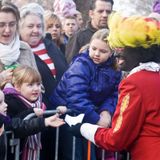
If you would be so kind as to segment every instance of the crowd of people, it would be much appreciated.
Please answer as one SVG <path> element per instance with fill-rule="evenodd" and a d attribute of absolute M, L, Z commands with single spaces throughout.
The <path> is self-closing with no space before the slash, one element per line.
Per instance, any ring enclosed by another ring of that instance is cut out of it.
<path fill-rule="evenodd" d="M 129 152 L 132 160 L 158 160 L 160 156 L 160 123 L 160 102 L 159 98 L 160 90 L 160 73 L 160 0 L 155 0 L 153 7 L 153 12 L 146 16 L 130 16 L 126 17 L 120 13 L 113 12 L 114 0 L 94 0 L 90 1 L 90 8 L 88 12 L 89 21 L 84 23 L 82 13 L 76 9 L 76 3 L 72 0 L 54 0 L 53 10 L 45 9 L 39 4 L 35 3 L 29 3 L 19 4 L 6 0 L 0 1 L 0 160 L 14 160 L 14 153 L 11 153 L 6 140 L 6 131 L 12 131 L 16 137 L 20 139 L 20 160 L 54 160 L 55 156 L 56 134 L 56 127 L 59 127 L 58 160 L 72 160 L 73 142 L 74 136 L 76 136 L 75 146 L 76 145 L 75 160 L 82 160 L 87 159 L 87 154 L 88 140 L 93 142 L 90 147 L 90 160 L 102 160 L 102 149 L 106 150 L 104 157 L 105 160 L 115 160 L 114 152 L 120 151 L 120 160 L 126 160 L 126 152 Z M 64 121 L 67 109 L 75 111 L 71 116 L 76 116 L 84 113 L 83 122 L 71 125 Z M 57 110 L 58 114 L 47 117 L 43 116 L 46 110 Z M 36 118 L 25 120 L 23 119 L 31 113 L 35 113 Z"/>

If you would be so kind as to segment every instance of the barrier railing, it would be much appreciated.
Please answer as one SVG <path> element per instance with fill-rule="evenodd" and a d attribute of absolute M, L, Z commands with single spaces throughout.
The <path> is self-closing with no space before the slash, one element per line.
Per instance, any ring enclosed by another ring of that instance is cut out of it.
<path fill-rule="evenodd" d="M 14 153 L 14 156 L 15 160 L 19 160 L 20 152 L 20 139 L 14 137 L 14 133 L 11 131 L 7 131 L 6 133 L 7 135 L 11 135 L 11 138 L 9 140 L 9 145 L 11 148 L 11 153 Z M 56 135 L 55 139 L 56 137 L 55 146 L 55 156 L 54 160 L 58 160 L 58 156 L 59 140 L 59 128 L 56 128 Z M 72 160 L 77 160 L 75 159 L 76 143 L 76 139 L 77 138 L 73 137 L 72 148 Z M 57 110 L 48 110 L 50 111 L 45 111 L 43 115 L 44 116 L 49 116 L 53 115 L 57 113 L 59 113 L 59 111 Z M 34 113 L 32 113 L 30 114 L 24 118 L 24 120 L 28 120 L 36 117 L 36 114 Z M 87 160 L 91 160 L 91 152 L 89 151 L 91 147 L 90 145 L 92 144 L 88 143 L 88 151 Z M 115 157 L 114 155 L 115 159 L 113 160 L 122 160 L 119 157 L 119 152 L 115 152 Z M 106 160 L 105 157 L 105 150 L 102 150 L 102 156 L 101 160 Z M 130 160 L 130 156 L 128 152 L 127 155 L 125 159 L 126 160 Z M 68 108 L 67 113 L 71 113 L 73 111 L 69 109 Z M 39 160 L 38 158 L 37 160 Z M 40 154 L 40 151 L 39 152 Z"/>
<path fill-rule="evenodd" d="M 11 135 L 11 138 L 9 140 L 9 145 L 11 149 L 11 153 L 14 154 L 14 158 L 15 160 L 19 160 L 20 150 L 20 139 L 19 138 L 15 138 L 14 133 L 11 131 L 6 131 L 6 135 L 9 135 L 7 136 Z M 6 148 L 6 155 L 7 155 L 7 151 L 9 151 L 7 149 L 8 145 Z M 6 146 L 7 144 L 7 138 L 6 140 Z M 7 160 L 7 156 L 5 158 L 5 160 Z"/>

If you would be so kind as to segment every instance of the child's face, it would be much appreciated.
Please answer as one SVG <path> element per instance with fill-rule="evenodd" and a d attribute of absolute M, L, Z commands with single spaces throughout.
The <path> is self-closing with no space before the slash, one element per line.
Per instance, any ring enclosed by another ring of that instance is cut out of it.
<path fill-rule="evenodd" d="M 95 64 L 100 64 L 106 61 L 112 56 L 112 52 L 111 50 L 107 44 L 107 43 L 101 40 L 97 39 L 93 39 L 90 44 L 89 51 L 89 55 Z"/>
<path fill-rule="evenodd" d="M 20 92 L 21 94 L 22 95 L 28 100 L 31 102 L 33 102 L 37 100 L 40 95 L 41 91 L 41 83 L 37 82 L 33 83 L 24 83 L 20 86 L 15 86 L 16 90 Z"/>
<path fill-rule="evenodd" d="M 4 95 L 2 91 L 0 91 L 0 113 L 4 115 L 8 114 L 7 113 L 7 105 L 4 100 Z"/>
<path fill-rule="evenodd" d="M 70 37 L 74 34 L 75 34 L 78 29 L 78 25 L 76 21 L 76 19 L 66 19 L 63 26 L 63 29 L 65 33 L 68 37 Z"/>

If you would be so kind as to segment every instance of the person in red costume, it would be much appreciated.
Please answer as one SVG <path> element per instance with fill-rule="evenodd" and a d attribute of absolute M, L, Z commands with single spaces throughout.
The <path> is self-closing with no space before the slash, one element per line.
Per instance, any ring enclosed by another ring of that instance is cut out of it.
<path fill-rule="evenodd" d="M 97 125 L 93 125 L 88 123 L 81 123 L 71 127 L 72 134 L 81 135 L 98 146 L 107 150 L 116 151 L 126 150 L 130 152 L 131 158 L 133 160 L 159 160 L 160 158 L 160 85 L 160 22 L 152 18 L 136 16 L 126 17 L 122 17 L 120 14 L 116 13 L 110 17 L 109 23 L 110 33 L 107 39 L 111 47 L 115 49 L 115 53 L 117 57 L 117 62 L 122 71 L 127 71 L 130 73 L 121 82 L 119 86 L 119 97 L 115 112 L 113 116 L 112 123 L 110 128 L 103 128 Z"/>

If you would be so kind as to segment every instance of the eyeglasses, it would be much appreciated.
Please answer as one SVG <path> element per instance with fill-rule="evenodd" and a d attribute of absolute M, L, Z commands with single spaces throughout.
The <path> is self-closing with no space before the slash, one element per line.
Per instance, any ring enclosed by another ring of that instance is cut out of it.
<path fill-rule="evenodd" d="M 8 26 L 10 28 L 14 28 L 17 24 L 17 22 L 15 21 L 13 21 L 8 23 L 2 22 L 0 22 L 0 29 L 4 28 Z"/>

